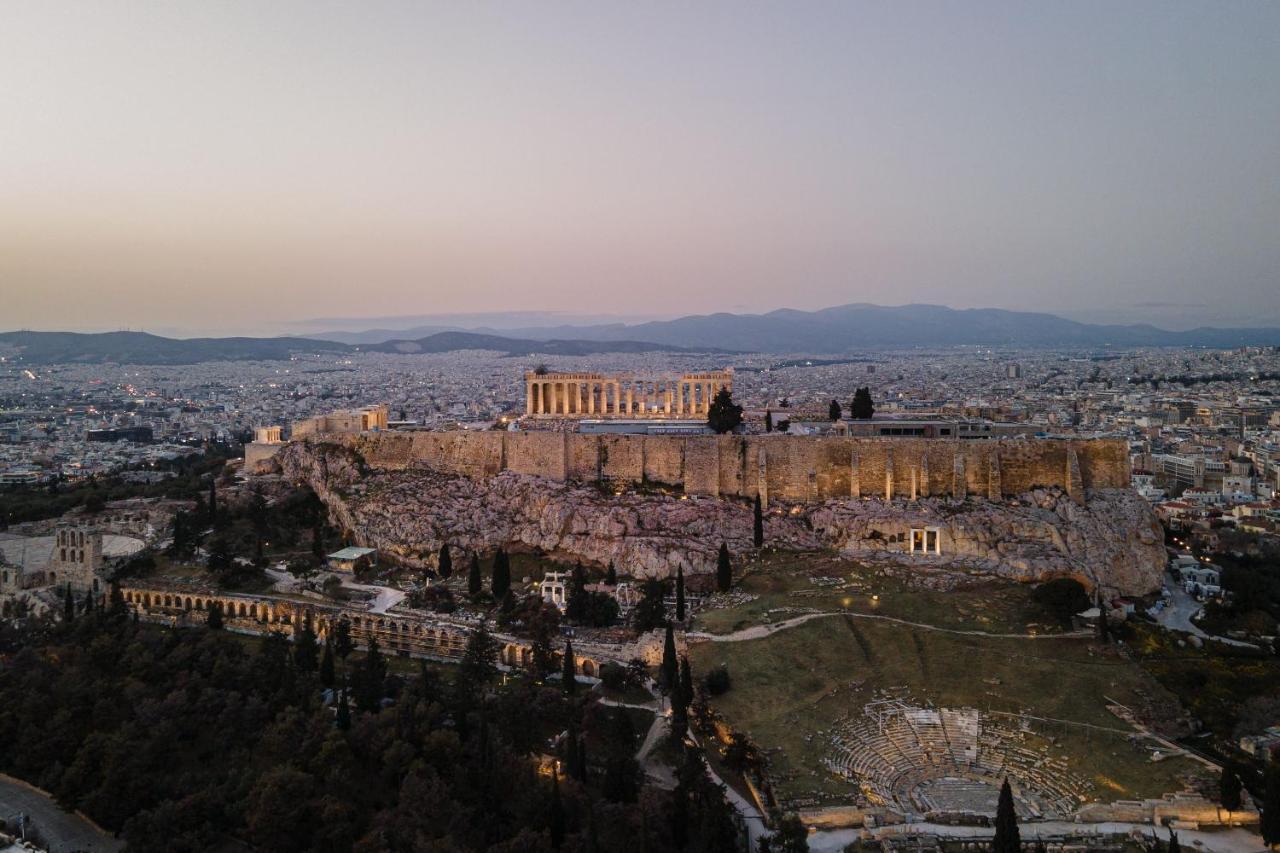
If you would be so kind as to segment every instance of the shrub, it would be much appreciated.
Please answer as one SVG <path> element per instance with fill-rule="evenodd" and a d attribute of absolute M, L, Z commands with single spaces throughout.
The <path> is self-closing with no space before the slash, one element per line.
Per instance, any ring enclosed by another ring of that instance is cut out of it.
<path fill-rule="evenodd" d="M 704 682 L 707 692 L 713 696 L 718 696 L 727 692 L 731 686 L 731 679 L 727 667 L 722 665 L 710 671 L 705 677 Z"/>

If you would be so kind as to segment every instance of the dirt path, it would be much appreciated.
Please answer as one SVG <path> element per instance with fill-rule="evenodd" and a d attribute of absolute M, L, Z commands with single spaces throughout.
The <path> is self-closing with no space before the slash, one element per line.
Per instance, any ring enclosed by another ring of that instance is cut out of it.
<path fill-rule="evenodd" d="M 52 853 L 70 853 L 74 851 L 119 851 L 124 847 L 123 843 L 94 826 L 89 820 L 61 808 L 48 794 L 18 779 L 0 774 L 0 816 L 11 823 L 16 823 L 16 815 L 23 814 L 28 822 L 28 832 L 37 834 Z"/>
<path fill-rule="evenodd" d="M 1083 638 L 1093 636 L 1093 631 L 1078 631 L 1046 634 L 1036 633 L 994 633 L 982 631 L 944 628 L 883 615 L 844 611 L 832 611 L 806 614 L 776 623 L 754 626 L 731 633 L 718 635 L 702 632 L 687 632 L 686 637 L 690 640 L 706 640 L 714 642 L 739 642 L 765 638 L 779 631 L 795 627 L 815 619 L 845 616 L 855 618 L 879 620 L 916 628 L 955 635 L 1002 639 L 1044 639 Z"/>

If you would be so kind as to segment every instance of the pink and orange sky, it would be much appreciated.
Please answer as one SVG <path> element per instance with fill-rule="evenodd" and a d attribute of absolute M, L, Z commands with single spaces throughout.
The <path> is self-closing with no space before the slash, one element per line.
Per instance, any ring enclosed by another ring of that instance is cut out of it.
<path fill-rule="evenodd" d="M 1052 311 L 1091 320 L 1280 325 L 1280 4 L 1158 2 L 1120 3 L 558 3 L 70 2 L 8 3 L 0 13 L 0 327 L 265 333 L 309 317 L 535 309 L 653 315 L 911 301 Z"/>

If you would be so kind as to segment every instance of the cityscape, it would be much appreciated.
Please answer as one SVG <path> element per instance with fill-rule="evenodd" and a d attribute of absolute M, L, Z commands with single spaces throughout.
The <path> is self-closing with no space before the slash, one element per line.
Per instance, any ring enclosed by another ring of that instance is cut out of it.
<path fill-rule="evenodd" d="M 470 853 L 1257 852 L 1280 849 L 1280 305 L 1276 163 L 1277 8 L 1178 2 L 1118 6 L 887 4 L 581 6 L 244 4 L 9 8 L 0 75 L 19 81 L 0 112 L 0 266 L 0 852 L 278 851 Z"/>

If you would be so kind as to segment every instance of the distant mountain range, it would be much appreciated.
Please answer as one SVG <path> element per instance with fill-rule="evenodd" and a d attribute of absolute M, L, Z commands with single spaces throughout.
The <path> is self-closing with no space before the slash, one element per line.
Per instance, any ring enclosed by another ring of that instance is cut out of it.
<path fill-rule="evenodd" d="M 492 350 L 515 356 L 537 353 L 551 355 L 576 356 L 617 352 L 707 352 L 705 348 L 696 350 L 630 340 L 608 341 L 558 340 L 539 341 L 457 331 L 439 333 L 414 340 L 398 339 L 370 345 L 355 346 L 335 341 L 288 337 L 268 338 L 241 337 L 176 339 L 139 332 L 80 333 L 19 331 L 0 333 L 0 356 L 16 358 L 27 364 L 114 363 L 158 365 L 181 365 L 220 361 L 285 360 L 296 354 L 375 352 L 400 353 L 435 353 L 466 350 Z"/>
<path fill-rule="evenodd" d="M 671 352 L 757 352 L 835 354 L 875 348 L 975 345 L 1033 347 L 1157 347 L 1198 346 L 1220 348 L 1250 345 L 1280 346 L 1280 328 L 1201 328 L 1174 332 L 1149 325 L 1105 325 L 1081 323 L 1048 314 L 989 309 L 959 310 L 930 305 L 884 306 L 853 304 L 809 312 L 786 309 L 759 315 L 719 313 L 643 323 L 463 330 L 389 330 L 321 335 L 310 338 L 223 338 L 172 339 L 136 332 L 89 334 L 54 332 L 0 332 L 0 354 L 11 353 L 30 363 L 89 363 L 188 364 L 208 361 L 284 359 L 295 353 L 345 352 L 434 353 L 458 350 L 492 350 L 512 355 L 538 354 L 576 356 L 604 353 Z"/>

